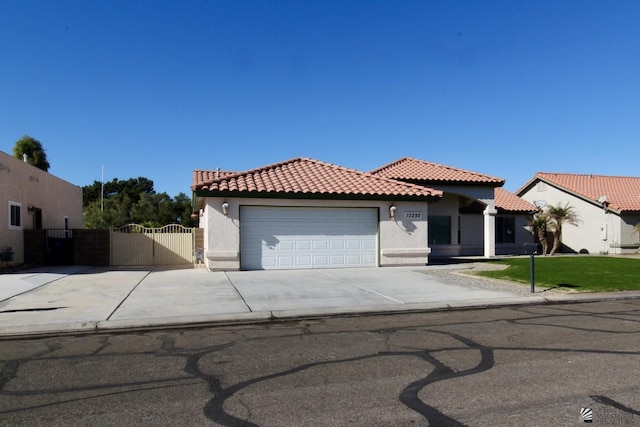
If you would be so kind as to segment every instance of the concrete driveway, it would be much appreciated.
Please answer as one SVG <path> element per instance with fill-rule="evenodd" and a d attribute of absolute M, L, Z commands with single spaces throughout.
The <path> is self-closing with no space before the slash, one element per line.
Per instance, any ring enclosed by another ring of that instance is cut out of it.
<path fill-rule="evenodd" d="M 541 302 L 543 298 L 450 283 L 428 273 L 435 267 L 409 267 L 234 272 L 210 272 L 205 269 L 183 268 L 172 269 L 147 267 L 120 268 L 66 267 L 0 275 L 0 336 L 81 331 L 140 328 L 220 322 L 250 322 L 281 318 L 343 314 L 421 310 L 480 305 Z"/>

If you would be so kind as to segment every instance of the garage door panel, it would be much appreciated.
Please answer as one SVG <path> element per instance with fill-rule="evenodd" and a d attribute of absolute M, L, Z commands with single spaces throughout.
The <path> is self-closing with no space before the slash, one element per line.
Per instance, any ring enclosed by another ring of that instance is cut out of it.
<path fill-rule="evenodd" d="M 302 268 L 311 268 L 313 264 L 312 263 L 312 257 L 310 256 L 296 256 L 295 259 L 296 260 L 294 266 L 296 266 Z"/>
<path fill-rule="evenodd" d="M 345 242 L 341 240 L 340 241 L 332 240 L 330 243 L 330 245 L 331 249 L 338 250 L 344 249 L 345 247 Z"/>
<path fill-rule="evenodd" d="M 366 265 L 376 264 L 376 256 L 374 255 L 363 255 L 362 263 Z"/>
<path fill-rule="evenodd" d="M 346 266 L 375 266 L 377 262 L 377 209 L 339 208 L 283 208 L 261 207 L 241 207 L 241 269 L 309 268 L 322 268 Z"/>
<path fill-rule="evenodd" d="M 278 256 L 280 257 L 276 257 L 277 265 L 281 267 L 289 268 L 295 265 L 294 258 L 293 256 Z"/>
<path fill-rule="evenodd" d="M 317 268 L 328 267 L 330 266 L 329 259 L 329 257 L 325 255 L 320 255 L 322 256 L 314 256 L 313 258 L 313 262 L 314 264 Z"/>
<path fill-rule="evenodd" d="M 324 250 L 328 249 L 328 242 L 325 240 L 314 240 L 313 243 L 313 249 L 316 250 Z"/>
<path fill-rule="evenodd" d="M 349 250 L 360 250 L 361 248 L 361 241 L 359 240 L 355 240 L 351 239 L 346 241 L 346 249 Z"/>
<path fill-rule="evenodd" d="M 272 256 L 266 256 L 262 258 L 262 264 L 265 269 L 277 267 L 277 262 L 276 257 Z"/>
<path fill-rule="evenodd" d="M 371 250 L 375 250 L 376 246 L 376 242 L 375 241 L 363 240 L 362 243 L 362 248 L 364 249 Z"/>
<path fill-rule="evenodd" d="M 350 266 L 354 266 L 362 264 L 363 258 L 359 255 L 348 255 L 346 258 L 346 264 Z"/>
<path fill-rule="evenodd" d="M 297 250 L 310 250 L 311 248 L 311 242 L 308 240 L 303 240 L 299 241 L 296 241 L 295 244 Z"/>
<path fill-rule="evenodd" d="M 340 266 L 345 265 L 345 257 L 342 255 L 333 255 L 330 257 L 330 261 L 331 265 Z"/>

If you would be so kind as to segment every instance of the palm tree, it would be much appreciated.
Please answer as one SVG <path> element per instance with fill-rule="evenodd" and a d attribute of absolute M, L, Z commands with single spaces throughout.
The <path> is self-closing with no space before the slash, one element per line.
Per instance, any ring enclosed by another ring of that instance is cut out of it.
<path fill-rule="evenodd" d="M 549 206 L 547 212 L 552 224 L 554 237 L 553 246 L 550 253 L 552 256 L 558 249 L 562 241 L 562 228 L 565 223 L 571 225 L 578 226 L 581 221 L 579 214 L 575 210 L 568 202 L 564 207 L 559 204 L 556 206 Z"/>
<path fill-rule="evenodd" d="M 544 211 L 540 209 L 533 217 L 531 221 L 531 226 L 539 241 L 542 247 L 542 255 L 546 255 L 548 251 L 548 246 L 547 233 L 551 225 L 551 221 L 549 215 Z"/>

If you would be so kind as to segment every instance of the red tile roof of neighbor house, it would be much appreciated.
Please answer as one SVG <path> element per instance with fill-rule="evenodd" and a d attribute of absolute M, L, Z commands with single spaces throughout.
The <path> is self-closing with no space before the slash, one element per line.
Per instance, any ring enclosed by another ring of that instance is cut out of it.
<path fill-rule="evenodd" d="M 538 172 L 534 177 L 517 192 L 520 193 L 539 179 L 585 199 L 596 203 L 600 197 L 605 196 L 609 209 L 619 212 L 626 211 L 640 211 L 640 177 L 609 176 L 585 174 L 553 173 Z"/>
<path fill-rule="evenodd" d="M 534 212 L 538 209 L 532 204 L 512 193 L 501 188 L 494 188 L 495 207 L 499 210 L 511 212 Z"/>
<path fill-rule="evenodd" d="M 505 181 L 504 179 L 448 166 L 416 159 L 405 157 L 376 169 L 370 172 L 375 175 L 393 179 L 416 181 L 459 184 L 483 184 L 497 186 L 502 186 Z"/>
<path fill-rule="evenodd" d="M 226 192 L 239 193 L 244 192 L 278 194 L 316 195 L 397 196 L 414 198 L 441 197 L 442 191 L 418 185 L 393 180 L 363 172 L 308 158 L 295 158 L 290 160 L 247 171 L 228 174 L 197 170 L 193 172 L 192 190 L 197 191 Z"/>

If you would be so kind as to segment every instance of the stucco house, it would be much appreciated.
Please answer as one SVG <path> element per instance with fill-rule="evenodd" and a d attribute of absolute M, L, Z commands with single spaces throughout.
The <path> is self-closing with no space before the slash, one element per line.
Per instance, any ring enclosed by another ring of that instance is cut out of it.
<path fill-rule="evenodd" d="M 604 176 L 600 175 L 538 172 L 515 193 L 536 206 L 559 205 L 565 206 L 567 203 L 577 211 L 582 222 L 576 227 L 570 225 L 563 227 L 563 250 L 571 252 L 614 254 L 630 254 L 636 252 L 640 246 L 640 234 L 633 229 L 640 221 L 640 177 Z"/>
<path fill-rule="evenodd" d="M 82 189 L 51 174 L 0 151 L 0 202 L 4 207 L 0 212 L 0 251 L 7 247 L 11 247 L 14 253 L 13 260 L 10 264 L 20 264 L 24 263 L 23 229 L 65 229 L 82 228 L 83 223 L 82 208 Z"/>
<path fill-rule="evenodd" d="M 214 270 L 242 270 L 407 265 L 425 265 L 431 252 L 428 246 L 428 216 L 433 202 L 441 198 L 442 192 L 428 187 L 392 180 L 308 158 L 297 158 L 244 172 L 194 171 L 192 187 L 195 205 L 201 212 L 200 224 L 204 229 L 204 258 L 207 268 Z"/>
<path fill-rule="evenodd" d="M 523 242 L 531 242 L 531 234 L 524 229 L 535 206 L 499 188 L 505 180 L 463 170 L 407 158 L 367 173 L 307 158 L 297 158 L 243 172 L 194 170 L 192 185 L 194 205 L 200 213 L 200 227 L 204 228 L 204 259 L 208 269 L 223 270 L 279 269 L 367 266 L 424 265 L 431 256 L 494 255 L 498 253 L 520 254 Z"/>

